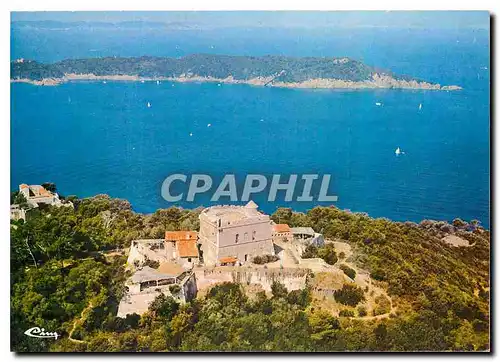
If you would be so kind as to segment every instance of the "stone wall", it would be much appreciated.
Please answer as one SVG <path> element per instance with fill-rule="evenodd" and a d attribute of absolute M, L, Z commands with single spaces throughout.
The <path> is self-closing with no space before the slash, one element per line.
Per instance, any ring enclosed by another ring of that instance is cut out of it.
<path fill-rule="evenodd" d="M 200 290 L 208 288 L 216 284 L 227 282 L 231 282 L 240 283 L 244 285 L 256 284 L 261 286 L 266 291 L 271 291 L 271 286 L 274 280 L 284 284 L 289 291 L 301 289 L 305 288 L 310 271 L 307 269 L 287 268 L 279 269 L 252 268 L 238 267 L 217 267 L 208 269 L 199 269 L 195 271 L 198 289 Z"/>

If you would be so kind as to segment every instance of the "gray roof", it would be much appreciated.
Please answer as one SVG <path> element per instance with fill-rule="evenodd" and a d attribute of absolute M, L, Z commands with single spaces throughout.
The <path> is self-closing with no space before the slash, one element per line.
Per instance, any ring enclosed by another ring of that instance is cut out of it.
<path fill-rule="evenodd" d="M 292 234 L 301 234 L 314 235 L 315 233 L 315 231 L 310 227 L 295 227 L 290 229 Z"/>
<path fill-rule="evenodd" d="M 133 283 L 140 283 L 148 281 L 164 279 L 177 277 L 177 275 L 172 275 L 161 273 L 154 269 L 148 266 L 144 266 L 142 269 L 135 272 L 131 279 Z"/>

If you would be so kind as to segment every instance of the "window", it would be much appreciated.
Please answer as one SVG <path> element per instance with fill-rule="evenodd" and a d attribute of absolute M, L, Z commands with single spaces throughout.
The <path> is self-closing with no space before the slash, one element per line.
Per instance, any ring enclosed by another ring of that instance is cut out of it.
<path fill-rule="evenodd" d="M 252 236 L 252 240 L 255 240 L 256 238 L 256 231 L 253 231 Z"/>
<path fill-rule="evenodd" d="M 235 238 L 235 242 L 238 243 L 239 241 L 239 234 L 236 234 Z"/>
<path fill-rule="evenodd" d="M 188 258 L 188 262 L 191 262 L 191 258 Z"/>
<path fill-rule="evenodd" d="M 245 254 L 244 259 L 246 263 L 248 259 L 248 254 Z"/>
<path fill-rule="evenodd" d="M 244 234 L 244 241 L 248 241 L 248 234 L 246 231 Z"/>

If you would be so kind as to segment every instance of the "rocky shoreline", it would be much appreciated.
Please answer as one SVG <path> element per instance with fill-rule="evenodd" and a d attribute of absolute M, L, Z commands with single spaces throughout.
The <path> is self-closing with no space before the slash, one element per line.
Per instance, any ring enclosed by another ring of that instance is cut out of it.
<path fill-rule="evenodd" d="M 199 83 L 207 82 L 223 84 L 246 84 L 256 86 L 263 86 L 281 88 L 314 89 L 404 89 L 453 91 L 463 89 L 457 85 L 444 86 L 423 81 L 409 80 L 405 80 L 397 79 L 385 74 L 374 74 L 370 80 L 358 81 L 349 81 L 337 79 L 327 79 L 323 78 L 311 79 L 301 82 L 288 82 L 274 81 L 274 77 L 259 77 L 248 79 L 235 79 L 231 76 L 224 78 L 205 77 L 193 74 L 182 74 L 178 77 L 158 77 L 150 78 L 140 77 L 136 75 L 108 75 L 100 76 L 93 74 L 79 74 L 69 73 L 60 78 L 46 78 L 39 80 L 24 78 L 11 79 L 11 83 L 27 83 L 38 86 L 55 86 L 63 83 L 75 81 L 125 81 L 132 82 L 166 81 L 184 83 L 190 82 Z"/>

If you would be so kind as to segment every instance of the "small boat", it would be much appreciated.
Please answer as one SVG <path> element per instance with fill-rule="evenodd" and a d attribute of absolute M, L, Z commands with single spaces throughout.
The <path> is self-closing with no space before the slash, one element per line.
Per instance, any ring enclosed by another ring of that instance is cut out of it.
<path fill-rule="evenodd" d="M 148 109 L 149 108 L 151 108 L 151 105 L 149 101 L 147 104 Z"/>
<path fill-rule="evenodd" d="M 108 82 L 104 81 L 103 80 L 103 84 L 106 84 Z"/>
<path fill-rule="evenodd" d="M 193 136 L 193 133 L 188 134 L 191 136 Z"/>
<path fill-rule="evenodd" d="M 143 80 L 141 80 L 141 83 L 145 83 L 145 81 Z"/>
<path fill-rule="evenodd" d="M 159 79 L 158 81 L 157 79 L 156 84 L 159 85 L 160 83 Z"/>
<path fill-rule="evenodd" d="M 376 106 L 380 106 L 383 104 L 379 102 L 376 102 L 375 104 Z"/>
<path fill-rule="evenodd" d="M 220 85 L 222 84 L 218 83 L 218 87 L 222 86 Z"/>
<path fill-rule="evenodd" d="M 264 122 L 264 119 L 260 119 L 260 122 Z"/>
<path fill-rule="evenodd" d="M 401 151 L 399 147 L 395 150 L 395 153 L 397 156 L 401 154 Z"/>
<path fill-rule="evenodd" d="M 422 104 L 420 102 L 419 106 L 419 110 L 423 109 L 422 108 Z"/>
<path fill-rule="evenodd" d="M 211 123 L 210 123 L 206 125 L 208 126 L 206 127 L 211 127 Z"/>

